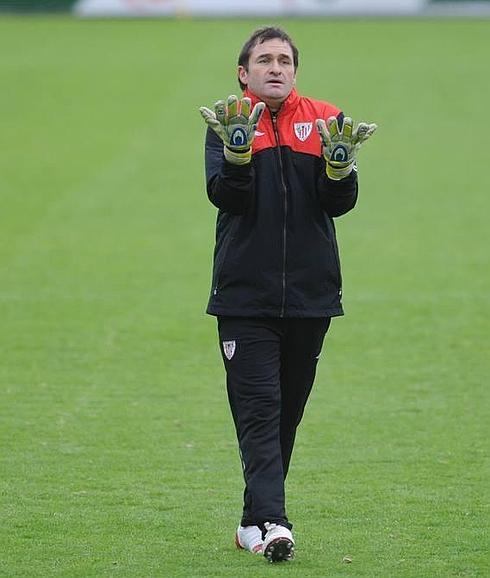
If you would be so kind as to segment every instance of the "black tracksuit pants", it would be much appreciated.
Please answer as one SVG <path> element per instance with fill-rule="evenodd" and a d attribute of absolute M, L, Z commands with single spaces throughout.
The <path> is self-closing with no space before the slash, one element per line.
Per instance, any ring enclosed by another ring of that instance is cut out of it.
<path fill-rule="evenodd" d="M 237 433 L 245 480 L 244 505 L 241 526 L 256 525 L 263 528 L 264 521 L 273 522 L 292 528 L 286 516 L 284 482 L 288 471 L 296 433 L 315 377 L 317 363 L 325 335 L 330 324 L 330 318 L 270 318 L 218 317 L 218 328 L 220 345 L 227 376 L 227 388 L 230 406 Z"/>

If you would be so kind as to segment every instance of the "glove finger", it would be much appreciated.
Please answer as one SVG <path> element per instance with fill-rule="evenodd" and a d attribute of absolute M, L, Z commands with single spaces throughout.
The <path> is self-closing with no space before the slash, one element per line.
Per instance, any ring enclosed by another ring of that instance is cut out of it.
<path fill-rule="evenodd" d="M 217 119 L 221 124 L 225 124 L 226 120 L 226 113 L 225 104 L 223 100 L 220 100 L 216 102 L 214 106 L 215 110 L 215 115 Z"/>
<path fill-rule="evenodd" d="M 372 136 L 378 127 L 377 126 L 375 123 L 370 123 L 372 124 L 369 124 L 364 136 L 364 140 L 366 140 Z"/>
<path fill-rule="evenodd" d="M 252 126 L 254 130 L 255 130 L 260 121 L 261 118 L 266 106 L 264 102 L 260 102 L 255 105 L 249 118 L 249 126 Z"/>
<path fill-rule="evenodd" d="M 327 119 L 326 125 L 331 139 L 333 139 L 338 136 L 340 131 L 339 130 L 337 118 L 334 116 L 332 116 Z"/>
<path fill-rule="evenodd" d="M 342 128 L 342 134 L 344 138 L 344 139 L 349 140 L 351 139 L 353 130 L 353 122 L 351 117 L 344 117 Z"/>
<path fill-rule="evenodd" d="M 240 115 L 245 117 L 245 118 L 249 119 L 250 115 L 251 103 L 251 99 L 247 97 L 241 99 Z"/>
<path fill-rule="evenodd" d="M 223 135 L 223 128 L 221 123 L 217 120 L 214 112 L 209 109 L 205 107 L 201 107 L 199 110 L 207 125 L 213 129 L 222 139 Z"/>
<path fill-rule="evenodd" d="M 354 132 L 353 140 L 354 144 L 361 144 L 369 138 L 370 138 L 377 128 L 377 125 L 373 123 L 369 124 L 361 122 L 358 126 Z"/>
<path fill-rule="evenodd" d="M 238 115 L 238 99 L 236 95 L 230 95 L 227 100 L 227 106 L 228 120 L 232 119 Z"/>
<path fill-rule="evenodd" d="M 330 133 L 329 132 L 326 125 L 325 120 L 321 119 L 316 119 L 316 127 L 317 131 L 319 134 L 323 145 L 328 147 L 331 143 Z"/>
<path fill-rule="evenodd" d="M 199 109 L 200 113 L 203 118 L 208 124 L 212 121 L 216 121 L 216 117 L 215 113 L 208 108 L 206 107 L 200 107 Z"/>

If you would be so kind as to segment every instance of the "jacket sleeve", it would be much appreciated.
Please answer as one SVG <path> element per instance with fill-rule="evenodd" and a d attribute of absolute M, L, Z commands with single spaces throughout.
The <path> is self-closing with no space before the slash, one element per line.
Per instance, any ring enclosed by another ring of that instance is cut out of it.
<path fill-rule="evenodd" d="M 253 161 L 246 165 L 233 165 L 225 160 L 223 152 L 223 144 L 221 140 L 212 129 L 208 128 L 206 135 L 205 152 L 205 159 L 207 194 L 210 201 L 220 210 L 234 214 L 244 214 L 251 204 L 254 196 L 254 174 Z"/>
<path fill-rule="evenodd" d="M 320 172 L 317 183 L 317 188 L 319 201 L 322 207 L 330 217 L 338 217 L 348 212 L 355 206 L 358 196 L 358 183 L 357 172 L 355 169 L 345 178 L 338 181 L 330 179 L 326 173 L 326 162 L 323 155 L 320 160 Z M 342 127 L 344 115 L 341 111 L 337 117 L 341 128 Z"/>
<path fill-rule="evenodd" d="M 358 196 L 358 186 L 357 171 L 353 170 L 350 175 L 338 181 L 329 179 L 325 171 L 325 161 L 323 160 L 321 171 L 318 181 L 318 195 L 321 206 L 330 217 L 338 217 L 348 212 L 355 206 Z"/>

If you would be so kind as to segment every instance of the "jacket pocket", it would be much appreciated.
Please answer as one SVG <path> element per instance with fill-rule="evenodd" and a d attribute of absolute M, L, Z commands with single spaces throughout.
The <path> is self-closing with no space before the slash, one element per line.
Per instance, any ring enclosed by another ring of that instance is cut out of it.
<path fill-rule="evenodd" d="M 219 251 L 215 257 L 214 273 L 213 278 L 213 286 L 212 290 L 213 296 L 217 294 L 222 285 L 223 276 L 230 246 L 235 238 L 235 233 L 238 222 L 237 218 L 232 224 L 228 233 L 225 237 L 221 251 Z"/>
<path fill-rule="evenodd" d="M 332 241 L 331 239 L 332 249 L 336 266 L 336 273 L 339 290 L 341 290 L 342 286 L 342 278 L 340 261 L 338 248 L 337 243 L 335 239 L 333 239 Z"/>
<path fill-rule="evenodd" d="M 341 291 L 342 283 L 341 269 L 338 245 L 336 240 L 336 236 L 335 227 L 331 219 L 330 219 L 324 214 L 325 221 L 326 227 L 326 235 L 328 243 L 328 248 L 331 255 L 332 268 L 335 274 L 335 279 L 339 289 Z"/>

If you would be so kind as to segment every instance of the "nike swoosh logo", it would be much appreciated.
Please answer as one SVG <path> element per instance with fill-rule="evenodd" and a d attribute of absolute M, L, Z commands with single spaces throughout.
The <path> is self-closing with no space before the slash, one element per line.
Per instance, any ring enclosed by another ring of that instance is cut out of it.
<path fill-rule="evenodd" d="M 266 134 L 264 133 L 259 131 L 255 131 L 255 136 L 260 137 L 258 136 L 263 136 Z"/>

